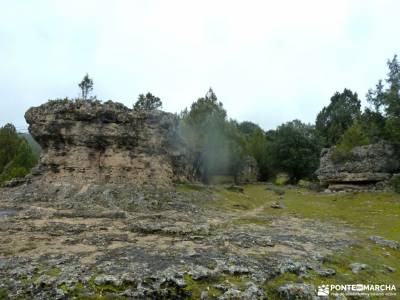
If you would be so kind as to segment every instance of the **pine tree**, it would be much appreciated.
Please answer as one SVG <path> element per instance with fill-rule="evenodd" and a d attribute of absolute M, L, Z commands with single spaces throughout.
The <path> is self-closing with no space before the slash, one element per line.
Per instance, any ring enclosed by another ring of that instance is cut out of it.
<path fill-rule="evenodd" d="M 86 74 L 80 83 L 79 86 L 81 90 L 82 99 L 86 100 L 88 97 L 90 93 L 93 89 L 93 80 L 88 76 L 90 75 Z"/>

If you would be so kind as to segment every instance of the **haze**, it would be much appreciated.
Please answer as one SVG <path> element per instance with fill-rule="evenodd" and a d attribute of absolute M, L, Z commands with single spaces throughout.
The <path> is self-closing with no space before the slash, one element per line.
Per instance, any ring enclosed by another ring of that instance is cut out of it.
<path fill-rule="evenodd" d="M 398 37 L 400 1 L 234 1 L 230 0 L 204 1 L 98 1 L 0 1 L 0 55 L 1 59 L 0 78 L 0 125 L 11 122 L 24 132 L 27 126 L 23 117 L 25 111 L 50 99 L 79 96 L 78 83 L 87 72 L 94 80 L 94 95 L 103 100 L 111 99 L 132 106 L 139 93 L 151 92 L 162 99 L 166 111 L 179 112 L 204 95 L 211 86 L 231 117 L 240 121 L 248 120 L 259 124 L 265 129 L 273 128 L 282 123 L 296 118 L 306 122 L 314 122 L 316 114 L 328 101 L 335 91 L 350 88 L 363 99 L 368 89 L 386 75 L 386 60 L 400 51 L 400 41 Z"/>

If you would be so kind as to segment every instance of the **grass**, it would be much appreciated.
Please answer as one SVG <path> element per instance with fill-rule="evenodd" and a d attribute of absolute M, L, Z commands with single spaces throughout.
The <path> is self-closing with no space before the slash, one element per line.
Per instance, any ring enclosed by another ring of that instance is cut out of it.
<path fill-rule="evenodd" d="M 332 255 L 323 263 L 323 267 L 336 269 L 337 274 L 328 278 L 322 277 L 311 271 L 309 278 L 301 278 L 294 274 L 284 274 L 266 283 L 265 288 L 267 294 L 274 299 L 278 297 L 275 293 L 276 287 L 290 281 L 309 283 L 315 286 L 322 284 L 368 283 L 373 284 L 400 284 L 400 251 L 392 250 L 375 244 L 369 240 L 369 236 L 378 235 L 388 239 L 400 241 L 400 195 L 392 193 L 371 193 L 321 194 L 302 189 L 286 189 L 282 201 L 286 209 L 272 209 L 270 205 L 279 200 L 279 196 L 272 191 L 266 190 L 266 186 L 262 184 L 245 186 L 245 193 L 233 192 L 222 189 L 217 190 L 217 201 L 206 203 L 207 207 L 219 210 L 239 213 L 239 217 L 233 220 L 233 224 L 268 224 L 267 217 L 276 216 L 294 216 L 300 218 L 312 219 L 339 225 L 344 225 L 354 230 L 354 236 L 358 243 Z M 353 262 L 364 263 L 370 267 L 362 271 L 357 274 L 353 274 L 349 266 Z M 391 273 L 386 266 L 394 267 L 396 271 Z M 244 213 L 252 211 L 256 211 L 250 217 Z"/>
<path fill-rule="evenodd" d="M 361 193 L 339 194 L 320 194 L 308 191 L 304 189 L 286 189 L 282 202 L 286 208 L 282 210 L 273 209 L 269 206 L 280 199 L 274 192 L 265 189 L 264 185 L 260 184 L 258 185 L 249 185 L 245 187 L 245 193 L 232 192 L 225 189 L 219 189 L 217 192 L 217 201 L 207 202 L 206 207 L 227 211 L 246 211 L 256 209 L 262 209 L 262 213 L 258 214 L 258 218 L 274 215 L 288 215 L 331 222 L 339 224 L 345 224 L 359 230 L 359 233 L 365 236 L 376 235 L 380 235 L 387 239 L 400 240 L 400 195 L 392 193 Z"/>
<path fill-rule="evenodd" d="M 230 191 L 225 188 L 220 188 L 216 189 L 217 201 L 210 202 L 205 205 L 209 208 L 218 209 L 226 211 L 237 211 L 254 209 L 268 203 L 269 200 L 271 202 L 273 194 L 270 192 L 266 191 L 264 186 L 260 185 L 249 185 L 245 187 L 245 193 Z"/>
<path fill-rule="evenodd" d="M 337 195 L 321 195 L 314 193 L 295 190 L 289 190 L 286 195 L 284 202 L 287 207 L 287 212 L 307 218 L 318 219 L 324 221 L 330 221 L 336 223 L 344 223 L 356 229 L 359 229 L 359 233 L 365 236 L 370 235 L 380 235 L 388 239 L 400 239 L 400 196 L 392 193 L 357 193 Z"/>
<path fill-rule="evenodd" d="M 197 184 L 179 184 L 176 186 L 176 190 L 179 192 L 183 192 L 183 193 L 187 192 L 202 191 L 207 189 L 207 187 L 203 185 Z"/>
<path fill-rule="evenodd" d="M 189 275 L 185 275 L 184 278 L 186 285 L 185 289 L 184 287 L 185 292 L 191 296 L 191 298 L 196 299 L 200 299 L 202 290 L 203 291 L 207 291 L 210 296 L 216 297 L 221 295 L 222 294 L 219 290 L 212 286 L 216 282 L 213 280 L 214 281 L 206 280 L 195 280 Z"/>
<path fill-rule="evenodd" d="M 271 220 L 267 219 L 264 217 L 259 217 L 255 216 L 257 217 L 244 217 L 233 219 L 232 222 L 234 224 L 240 225 L 245 224 L 266 225 L 267 225 L 271 223 Z"/>

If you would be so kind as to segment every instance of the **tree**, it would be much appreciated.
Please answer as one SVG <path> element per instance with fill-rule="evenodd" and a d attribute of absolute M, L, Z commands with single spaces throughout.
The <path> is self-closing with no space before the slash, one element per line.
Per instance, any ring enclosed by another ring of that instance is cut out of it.
<path fill-rule="evenodd" d="M 320 113 L 317 115 L 316 124 L 316 130 L 321 137 L 325 146 L 329 147 L 335 145 L 340 139 L 343 134 L 353 123 L 355 119 L 359 118 L 360 114 L 361 103 L 357 94 L 348 89 L 344 89 L 342 93 L 337 92 L 332 96 L 330 104 L 322 109 Z"/>
<path fill-rule="evenodd" d="M 238 125 L 238 128 L 242 134 L 246 136 L 246 137 L 250 137 L 252 135 L 257 131 L 262 130 L 259 125 L 256 124 L 252 122 L 246 121 L 242 122 Z"/>
<path fill-rule="evenodd" d="M 236 122 L 227 120 L 227 115 L 222 103 L 218 100 L 211 87 L 204 97 L 200 98 L 190 106 L 190 111 L 186 110 L 181 113 L 181 128 L 183 136 L 192 153 L 196 153 L 193 163 L 195 170 L 205 183 L 209 183 L 212 176 L 225 174 L 235 175 L 241 158 L 244 154 L 243 147 L 243 140 Z"/>
<path fill-rule="evenodd" d="M 370 144 L 371 142 L 370 140 L 364 131 L 361 123 L 356 120 L 345 132 L 341 138 L 339 143 L 335 148 L 333 154 L 333 159 L 337 161 L 351 159 L 350 153 L 353 148 L 357 146 L 361 146 Z"/>
<path fill-rule="evenodd" d="M 370 108 L 366 108 L 362 114 L 358 122 L 364 135 L 366 136 L 371 143 L 375 143 L 385 138 L 386 134 L 386 130 L 385 125 L 386 121 L 384 116 L 377 110 L 371 110 Z"/>
<path fill-rule="evenodd" d="M 379 79 L 378 84 L 376 84 L 375 90 L 369 89 L 367 94 L 366 97 L 367 101 L 373 105 L 375 112 L 379 112 L 382 105 L 384 105 L 384 86 L 381 79 L 380 81 Z"/>
<path fill-rule="evenodd" d="M 319 164 L 319 157 L 321 149 L 321 144 L 313 125 L 305 124 L 298 120 L 295 120 L 281 125 L 273 132 L 269 131 L 268 134 L 270 141 L 267 148 L 269 162 L 275 173 L 282 172 L 286 172 L 294 182 L 304 177 L 312 177 Z"/>
<path fill-rule="evenodd" d="M 37 162 L 37 155 L 35 155 L 28 143 L 24 138 L 19 136 L 15 128 L 12 124 L 7 124 L 0 128 L 0 183 L 15 177 L 22 177 L 28 174 L 30 170 Z"/>
<path fill-rule="evenodd" d="M 157 109 L 162 107 L 162 102 L 159 98 L 155 96 L 150 93 L 145 94 L 147 95 L 141 94 L 139 95 L 138 99 L 134 105 L 134 109 L 137 111 L 149 111 Z"/>
<path fill-rule="evenodd" d="M 187 124 L 203 129 L 203 131 L 207 131 L 210 123 L 222 123 L 226 121 L 227 114 L 223 106 L 222 102 L 219 102 L 215 94 L 211 88 L 210 88 L 205 97 L 199 99 L 191 105 L 190 110 L 187 114 L 186 121 Z"/>
<path fill-rule="evenodd" d="M 386 139 L 396 145 L 400 145 L 400 68 L 400 64 L 397 58 L 397 54 L 392 59 L 387 61 L 389 71 L 385 80 L 386 86 L 381 79 L 376 86 L 375 90 L 369 90 L 367 96 L 368 102 L 374 107 L 376 116 L 375 117 L 384 122 L 384 129 L 376 133 L 378 135 L 373 139 Z M 373 122 L 370 126 L 377 126 Z M 380 122 L 378 126 L 381 126 Z"/>
<path fill-rule="evenodd" d="M 88 97 L 90 93 L 93 89 L 93 80 L 88 76 L 90 75 L 86 74 L 80 83 L 79 86 L 81 90 L 82 99 L 86 100 Z"/>
<path fill-rule="evenodd" d="M 245 145 L 246 153 L 254 158 L 257 162 L 260 174 L 260 179 L 266 180 L 270 174 L 270 167 L 268 162 L 267 153 L 267 148 L 268 144 L 265 132 L 258 125 L 248 121 L 244 121 L 238 125 L 238 129 L 242 134 L 245 140 Z"/>

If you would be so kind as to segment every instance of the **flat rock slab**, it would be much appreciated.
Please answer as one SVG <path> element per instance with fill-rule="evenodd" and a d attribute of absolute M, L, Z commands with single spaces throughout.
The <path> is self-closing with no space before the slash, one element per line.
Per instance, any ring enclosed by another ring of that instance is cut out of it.
<path fill-rule="evenodd" d="M 109 294 L 132 298 L 156 298 L 183 299 L 191 296 L 190 286 L 194 283 L 213 282 L 214 286 L 209 290 L 205 285 L 202 295 L 212 298 L 215 292 L 221 300 L 236 297 L 243 299 L 256 299 L 264 296 L 262 287 L 267 280 L 286 272 L 303 275 L 312 269 L 320 270 L 322 257 L 343 248 L 352 241 L 347 228 L 338 228 L 330 224 L 286 216 L 264 216 L 268 221 L 255 224 L 239 224 L 233 221 L 243 216 L 241 212 L 229 212 L 206 209 L 203 204 L 215 200 L 209 191 L 198 191 L 191 193 L 180 193 L 170 189 L 140 188 L 124 185 L 96 185 L 79 188 L 72 186 L 45 186 L 32 184 L 0 190 L 0 205 L 7 217 L 0 217 L 0 289 L 5 290 L 10 297 L 35 295 L 35 299 L 61 299 L 79 295 L 92 296 Z M 291 295 L 298 287 L 287 287 L 282 293 Z M 233 276 L 243 284 L 229 282 Z M 298 292 L 308 293 L 305 287 Z"/>

